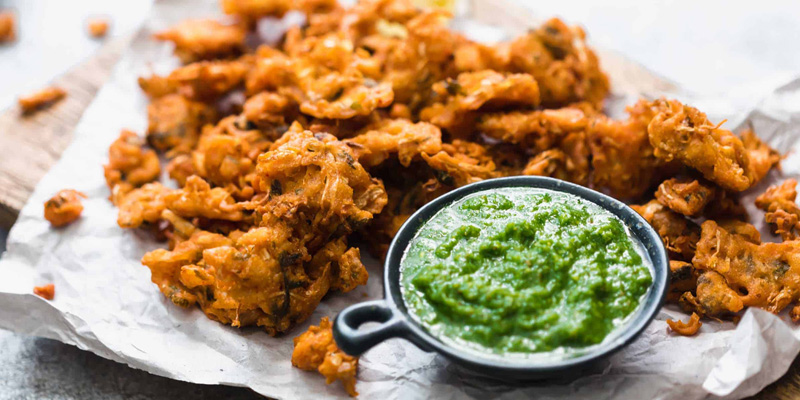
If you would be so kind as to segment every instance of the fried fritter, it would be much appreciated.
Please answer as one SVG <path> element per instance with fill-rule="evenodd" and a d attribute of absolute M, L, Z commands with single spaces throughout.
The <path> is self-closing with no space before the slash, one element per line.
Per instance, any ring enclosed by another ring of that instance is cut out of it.
<path fill-rule="evenodd" d="M 119 186 L 115 186 L 112 192 L 112 201 L 119 209 L 117 222 L 120 227 L 125 228 L 137 228 L 146 223 L 155 223 L 161 218 L 162 214 L 166 207 L 164 198 L 171 190 L 157 182 L 145 184 L 141 187 L 127 191 L 119 190 Z"/>
<path fill-rule="evenodd" d="M 144 140 L 132 131 L 122 130 L 119 137 L 111 145 L 109 149 L 109 163 L 104 166 L 104 175 L 109 188 L 123 193 L 158 179 L 161 170 L 158 157 L 153 150 L 144 148 Z M 114 188 L 120 186 L 118 190 Z"/>
<path fill-rule="evenodd" d="M 577 108 L 568 107 L 559 109 L 534 111 L 518 111 L 491 113 L 481 116 L 477 122 L 477 129 L 482 133 L 492 138 L 514 144 L 519 144 L 540 151 L 545 151 L 555 146 L 563 137 L 572 132 L 584 131 L 588 127 L 589 120 L 584 112 Z"/>
<path fill-rule="evenodd" d="M 250 62 L 249 58 L 245 57 L 237 60 L 224 60 L 202 61 L 186 65 L 173 71 L 167 78 L 170 85 L 176 87 L 178 92 L 188 99 L 208 102 L 219 98 L 234 89 L 243 84 Z"/>
<path fill-rule="evenodd" d="M 684 105 L 674 100 L 659 100 L 655 104 L 660 110 L 649 124 L 648 129 L 650 142 L 655 149 L 655 155 L 668 161 L 675 159 L 701 172 L 705 178 L 729 190 L 736 191 L 743 191 L 759 181 L 779 158 L 774 152 L 752 135 L 747 134 L 749 147 L 746 149 L 742 140 L 729 131 L 711 124 L 704 113 L 692 107 Z"/>
<path fill-rule="evenodd" d="M 147 141 L 152 147 L 161 151 L 175 150 L 176 153 L 187 153 L 195 146 L 203 125 L 215 122 L 216 114 L 214 108 L 203 103 L 190 100 L 178 94 L 169 94 L 152 101 L 148 106 L 148 118 Z"/>
<path fill-rule="evenodd" d="M 539 91 L 537 83 L 531 75 L 525 74 L 503 74 L 489 70 L 477 72 L 459 74 L 457 79 L 436 83 L 433 87 L 434 93 L 442 99 L 421 111 L 420 118 L 433 124 L 446 129 L 457 129 L 472 121 L 471 117 L 477 116 L 474 112 L 481 110 L 491 110 L 510 105 L 523 106 L 536 106 L 539 102 Z"/>
<path fill-rule="evenodd" d="M 214 20 L 200 19 L 196 20 L 186 20 L 166 30 L 154 34 L 155 39 L 173 42 L 175 46 L 175 55 L 185 63 L 189 63 L 204 60 L 227 58 L 238 55 L 243 51 L 246 31 L 243 26 L 235 25 L 226 25 Z"/>
<path fill-rule="evenodd" d="M 259 156 L 253 185 L 257 193 L 250 202 L 237 203 L 224 188 L 212 188 L 198 176 L 189 177 L 184 188 L 167 192 L 159 198 L 165 208 L 160 216 L 185 232 L 172 251 L 159 250 L 146 254 L 142 262 L 153 271 L 153 280 L 173 303 L 186 307 L 197 303 L 210 318 L 236 326 L 260 325 L 273 335 L 287 330 L 308 317 L 329 289 L 347 291 L 366 283 L 368 275 L 357 249 L 348 249 L 346 236 L 367 223 L 381 211 L 387 200 L 382 184 L 370 177 L 354 157 L 348 146 L 331 135 L 306 131 L 295 127 L 274 143 L 269 151 Z M 183 219 L 199 217 L 216 220 L 243 221 L 251 212 L 256 216 L 246 232 L 233 231 L 227 236 L 187 227 Z M 154 211 L 159 207 L 147 206 L 143 211 Z M 152 205 L 161 206 L 157 200 Z"/>
<path fill-rule="evenodd" d="M 762 180 L 772 168 L 779 165 L 781 158 L 780 154 L 758 138 L 752 130 L 748 129 L 741 133 L 741 138 L 749 159 L 749 175 L 752 186 Z"/>
<path fill-rule="evenodd" d="M 87 198 L 86 194 L 70 189 L 66 189 L 58 192 L 54 196 L 44 203 L 44 218 L 49 221 L 53 227 L 62 227 L 78 219 L 83 211 L 83 206 L 81 203 L 81 198 Z"/>
<path fill-rule="evenodd" d="M 554 17 L 538 28 L 514 40 L 510 46 L 510 67 L 512 71 L 531 73 L 539 84 L 541 91 L 542 103 L 549 107 L 562 107 L 570 103 L 586 100 L 598 108 L 609 91 L 608 77 L 600 70 L 597 56 L 586 44 L 584 31 L 578 27 L 570 27 Z"/>
<path fill-rule="evenodd" d="M 693 263 L 696 268 L 705 271 L 698 280 L 696 301 L 700 312 L 710 316 L 719 316 L 738 312 L 745 306 L 762 308 L 773 313 L 777 313 L 800 299 L 800 243 L 795 241 L 780 243 L 754 243 L 744 236 L 728 232 L 713 221 L 709 220 L 702 224 L 702 234 Z"/>
<path fill-rule="evenodd" d="M 655 182 L 659 176 L 664 163 L 655 157 L 654 150 L 648 140 L 647 127 L 655 112 L 647 101 L 640 101 L 627 109 L 630 118 L 621 122 L 601 116 L 593 118 L 588 131 L 592 158 L 593 186 L 605 190 L 617 198 L 636 198 L 645 193 Z"/>
<path fill-rule="evenodd" d="M 781 236 L 783 240 L 793 240 L 797 239 L 800 232 L 800 207 L 796 204 L 797 190 L 796 192 L 797 181 L 793 179 L 788 179 L 779 185 L 771 186 L 762 194 L 757 197 L 755 205 L 766 212 L 765 217 L 766 221 L 772 226 L 775 233 Z"/>
<path fill-rule="evenodd" d="M 332 325 L 328 317 L 322 317 L 319 326 L 310 326 L 308 330 L 294 339 L 294 349 L 292 355 L 292 365 L 300 369 L 308 371 L 317 371 L 325 376 L 327 385 L 339 379 L 348 394 L 353 397 L 358 395 L 355 389 L 358 358 L 350 356 L 340 350 L 333 339 L 332 332 Z"/>
<path fill-rule="evenodd" d="M 224 189 L 219 187 L 211 188 L 209 184 L 198 176 L 191 176 L 187 180 L 183 188 L 166 193 L 163 198 L 166 208 L 170 210 L 179 216 L 186 218 L 200 217 L 230 221 L 242 221 L 245 217 L 243 212 L 244 204 L 238 204 L 230 193 Z"/>
<path fill-rule="evenodd" d="M 655 194 L 656 199 L 662 204 L 672 210 L 686 216 L 693 217 L 699 215 L 710 201 L 714 198 L 716 192 L 715 187 L 699 180 L 682 177 L 668 179 L 660 184 Z"/>
<path fill-rule="evenodd" d="M 695 255 L 697 243 L 700 239 L 700 229 L 695 223 L 687 219 L 683 216 L 670 210 L 655 200 L 653 200 L 643 205 L 632 205 L 631 207 L 641 215 L 650 223 L 662 239 L 667 250 L 671 252 L 671 258 L 684 261 L 691 261 Z"/>
<path fill-rule="evenodd" d="M 18 103 L 23 113 L 28 114 L 51 106 L 65 97 L 66 93 L 63 89 L 56 87 L 48 87 L 29 95 L 18 98 Z"/>
<path fill-rule="evenodd" d="M 408 167 L 415 158 L 419 158 L 421 154 L 434 155 L 442 150 L 441 132 L 437 126 L 423 122 L 416 123 L 403 119 L 383 120 L 378 125 L 372 126 L 368 131 L 345 141 L 353 150 L 358 161 L 367 168 L 381 164 L 394 153 L 402 166 Z"/>

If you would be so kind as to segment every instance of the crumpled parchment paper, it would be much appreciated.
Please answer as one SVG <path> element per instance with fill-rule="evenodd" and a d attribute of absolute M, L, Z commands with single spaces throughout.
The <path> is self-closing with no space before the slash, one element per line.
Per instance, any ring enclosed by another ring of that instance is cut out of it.
<path fill-rule="evenodd" d="M 9 235 L 8 250 L 0 261 L 0 328 L 55 339 L 158 375 L 196 383 L 245 386 L 270 397 L 285 399 L 313 399 L 346 396 L 338 383 L 327 386 L 320 375 L 291 368 L 292 338 L 324 316 L 332 316 L 351 303 L 382 297 L 382 266 L 371 262 L 369 284 L 346 295 L 329 294 L 310 319 L 287 335 L 274 339 L 258 329 L 236 329 L 210 320 L 198 309 L 183 310 L 171 304 L 150 281 L 150 271 L 139 263 L 144 252 L 162 246 L 141 233 L 116 227 L 116 210 L 109 201 L 101 167 L 107 158 L 107 148 L 123 127 L 143 132 L 146 126 L 146 101 L 135 81 L 152 70 L 163 73 L 176 65 L 168 46 L 150 41 L 149 34 L 183 18 L 218 16 L 216 1 L 197 3 L 185 1 L 157 2 L 146 24 L 76 129 L 74 142 L 37 187 Z M 664 320 L 671 317 L 686 318 L 678 309 L 667 307 L 635 342 L 595 370 L 572 382 L 547 381 L 520 387 L 476 377 L 435 354 L 425 352 L 398 338 L 378 345 L 361 358 L 357 389 L 363 398 L 402 399 L 429 398 L 560 398 L 581 399 L 636 398 L 685 400 L 713 396 L 740 398 L 754 394 L 783 375 L 800 350 L 800 328 L 785 319 L 757 309 L 749 309 L 738 324 L 705 322 L 698 336 L 689 338 L 669 334 Z M 778 88 L 757 88 L 756 92 L 731 94 L 728 98 L 689 98 L 679 93 L 670 94 L 707 111 L 712 121 L 730 120 L 725 126 L 736 128 L 750 126 L 774 147 L 788 154 L 781 173 L 774 171 L 765 182 L 745 194 L 744 199 L 766 240 L 775 240 L 763 226 L 763 214 L 752 207 L 752 201 L 766 186 L 788 177 L 800 177 L 800 78 Z M 74 188 L 88 194 L 82 219 L 61 230 L 52 229 L 42 216 L 42 203 L 61 188 Z M 56 299 L 48 302 L 32 294 L 33 286 L 53 282 L 56 287 Z M 610 108 L 619 110 L 636 97 L 615 96 Z"/>

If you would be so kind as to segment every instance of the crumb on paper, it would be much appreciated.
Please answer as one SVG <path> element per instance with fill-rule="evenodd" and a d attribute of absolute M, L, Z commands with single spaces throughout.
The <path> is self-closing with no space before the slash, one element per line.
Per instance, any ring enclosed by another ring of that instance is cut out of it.
<path fill-rule="evenodd" d="M 42 286 L 38 286 L 34 287 L 33 292 L 34 294 L 43 298 L 47 300 L 54 300 L 55 290 L 54 284 L 50 283 L 52 284 L 47 284 Z"/>
<path fill-rule="evenodd" d="M 37 92 L 27 96 L 23 96 L 18 99 L 18 102 L 24 114 L 31 113 L 37 110 L 46 108 L 65 97 L 66 93 L 63 89 L 56 87 L 48 87 Z"/>
<path fill-rule="evenodd" d="M 88 32 L 92 37 L 96 38 L 100 38 L 105 37 L 108 32 L 109 25 L 109 21 L 107 17 L 93 17 L 88 20 L 87 25 Z"/>
<path fill-rule="evenodd" d="M 344 387 L 348 394 L 353 397 L 358 395 L 355 389 L 358 358 L 346 354 L 339 349 L 332 336 L 332 326 L 328 317 L 322 317 L 319 326 L 310 326 L 308 330 L 294 339 L 294 350 L 292 356 L 292 365 L 307 372 L 316 370 L 326 378 L 326 383 L 330 384 L 336 380 L 341 380 Z"/>
<path fill-rule="evenodd" d="M 83 193 L 70 189 L 66 189 L 58 192 L 50 199 L 45 202 L 44 207 L 44 217 L 50 222 L 52 226 L 57 227 L 65 226 L 79 218 L 83 210 L 83 206 L 80 199 L 87 197 Z"/>
<path fill-rule="evenodd" d="M 666 322 L 670 329 L 674 332 L 683 336 L 692 336 L 696 334 L 699 330 L 702 325 L 699 314 L 693 312 L 690 318 L 686 323 L 680 320 L 676 320 L 668 319 Z"/>
<path fill-rule="evenodd" d="M 10 11 L 4 10 L 0 10 L 0 43 L 12 42 L 12 41 L 16 40 L 16 18 L 14 14 Z"/>

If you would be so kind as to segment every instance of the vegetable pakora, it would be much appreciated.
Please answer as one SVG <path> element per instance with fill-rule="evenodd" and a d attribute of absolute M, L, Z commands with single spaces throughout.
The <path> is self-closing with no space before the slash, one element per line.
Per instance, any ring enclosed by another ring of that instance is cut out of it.
<path fill-rule="evenodd" d="M 295 367 L 309 371 L 318 370 L 326 379 L 326 383 L 330 384 L 336 380 L 340 380 L 345 389 L 350 396 L 357 396 L 358 394 L 355 389 L 358 358 L 348 355 L 340 350 L 334 341 L 332 333 L 332 325 L 328 317 L 322 317 L 319 326 L 310 326 L 309 330 L 294 338 L 294 349 L 292 355 L 292 363 Z"/>
<path fill-rule="evenodd" d="M 796 204 L 797 190 L 796 192 L 797 181 L 793 179 L 788 179 L 781 184 L 768 188 L 766 192 L 760 195 L 756 200 L 756 205 L 761 209 L 766 211 L 765 218 L 768 223 L 773 227 L 775 233 L 781 236 L 783 240 L 796 240 L 800 231 L 800 207 Z"/>

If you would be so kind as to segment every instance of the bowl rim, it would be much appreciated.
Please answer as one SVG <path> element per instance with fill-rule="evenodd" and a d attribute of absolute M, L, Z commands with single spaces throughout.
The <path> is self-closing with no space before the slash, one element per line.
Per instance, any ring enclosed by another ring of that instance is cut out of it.
<path fill-rule="evenodd" d="M 665 300 L 668 285 L 669 263 L 666 250 L 660 236 L 644 218 L 623 202 L 589 188 L 554 178 L 538 176 L 515 176 L 489 179 L 463 186 L 438 197 L 417 210 L 401 227 L 391 242 L 384 264 L 384 297 L 387 304 L 404 323 L 406 332 L 405 337 L 425 350 L 433 350 L 457 362 L 482 370 L 491 369 L 525 373 L 550 372 L 578 367 L 609 356 L 625 347 L 638 337 L 657 315 Z M 501 355 L 480 356 L 479 350 L 467 351 L 448 344 L 432 335 L 412 317 L 406 308 L 401 289 L 401 261 L 410 242 L 422 226 L 441 209 L 471 194 L 495 189 L 517 187 L 542 189 L 571 194 L 593 203 L 612 213 L 625 223 L 631 233 L 641 244 L 652 265 L 653 281 L 638 311 L 621 329 L 625 330 L 611 340 L 603 342 L 582 355 L 546 361 L 536 360 L 529 362 L 515 358 L 511 362 L 503 360 Z"/>

